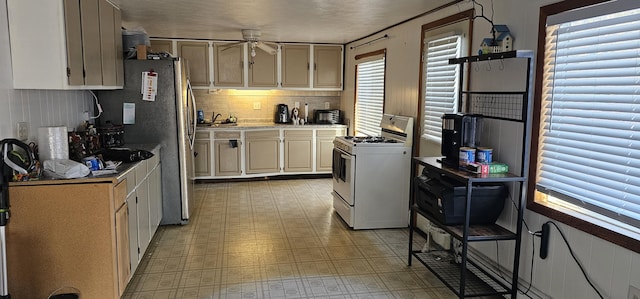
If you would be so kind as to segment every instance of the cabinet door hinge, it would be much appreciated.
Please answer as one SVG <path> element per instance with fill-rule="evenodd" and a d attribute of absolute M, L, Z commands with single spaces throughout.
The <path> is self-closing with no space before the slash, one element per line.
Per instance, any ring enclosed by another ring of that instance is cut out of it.
<path fill-rule="evenodd" d="M 86 78 L 86 71 L 87 70 L 83 69 L 83 78 Z"/>
<path fill-rule="evenodd" d="M 136 205 L 138 202 L 138 197 L 136 195 Z"/>
<path fill-rule="evenodd" d="M 71 71 L 69 67 L 68 66 L 66 70 L 67 74 L 67 77 L 70 77 L 71 75 Z"/>
<path fill-rule="evenodd" d="M 139 246 L 137 249 L 138 255 L 141 253 L 140 248 Z"/>

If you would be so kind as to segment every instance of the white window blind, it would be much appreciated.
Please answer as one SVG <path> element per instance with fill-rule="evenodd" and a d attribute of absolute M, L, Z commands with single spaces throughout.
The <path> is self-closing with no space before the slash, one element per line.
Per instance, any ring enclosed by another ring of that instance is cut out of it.
<path fill-rule="evenodd" d="M 443 114 L 457 112 L 459 80 L 459 64 L 449 65 L 448 60 L 460 56 L 461 48 L 461 37 L 458 35 L 448 35 L 444 37 L 425 42 L 426 44 L 424 56 L 423 73 L 426 74 L 423 84 L 424 96 L 424 137 L 437 142 L 441 142 L 442 134 L 441 128 L 442 124 L 441 118 Z"/>
<path fill-rule="evenodd" d="M 384 98 L 385 70 L 385 57 L 357 64 L 356 92 L 355 123 L 355 130 L 356 134 L 361 135 L 379 136 L 381 132 L 380 125 L 383 113 Z"/>
<path fill-rule="evenodd" d="M 557 200 L 568 202 L 618 221 L 640 228 L 640 8 L 622 12 L 548 26 L 545 54 L 544 86 L 542 93 L 541 118 L 537 190 L 550 195 Z"/>

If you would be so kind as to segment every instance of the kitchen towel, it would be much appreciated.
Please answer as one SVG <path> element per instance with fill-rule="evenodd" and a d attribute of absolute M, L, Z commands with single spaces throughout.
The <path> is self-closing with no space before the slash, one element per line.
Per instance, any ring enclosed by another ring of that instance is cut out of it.
<path fill-rule="evenodd" d="M 67 127 L 65 126 L 53 126 L 49 127 L 38 127 L 38 148 L 40 161 L 59 159 L 69 159 L 69 151 Z"/>

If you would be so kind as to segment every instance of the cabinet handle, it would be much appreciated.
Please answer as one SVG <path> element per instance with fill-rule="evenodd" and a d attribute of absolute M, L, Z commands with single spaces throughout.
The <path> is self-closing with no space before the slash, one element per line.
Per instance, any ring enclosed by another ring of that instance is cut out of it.
<path fill-rule="evenodd" d="M 314 71 L 317 70 L 317 65 L 318 64 L 314 63 Z"/>
<path fill-rule="evenodd" d="M 309 62 L 308 64 L 307 62 L 307 70 L 309 70 L 310 66 Z"/>

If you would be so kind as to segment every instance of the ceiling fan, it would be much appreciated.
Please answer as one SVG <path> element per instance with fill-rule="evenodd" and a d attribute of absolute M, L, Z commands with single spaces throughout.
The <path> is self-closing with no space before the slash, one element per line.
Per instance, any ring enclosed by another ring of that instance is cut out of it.
<path fill-rule="evenodd" d="M 225 46 L 225 49 L 241 44 L 247 43 L 248 44 L 251 57 L 255 57 L 256 53 L 255 49 L 258 48 L 262 50 L 271 55 L 275 55 L 277 52 L 277 48 L 274 48 L 259 40 L 261 34 L 260 30 L 256 29 L 243 29 L 241 30 L 244 41 L 235 43 L 232 43 Z"/>

